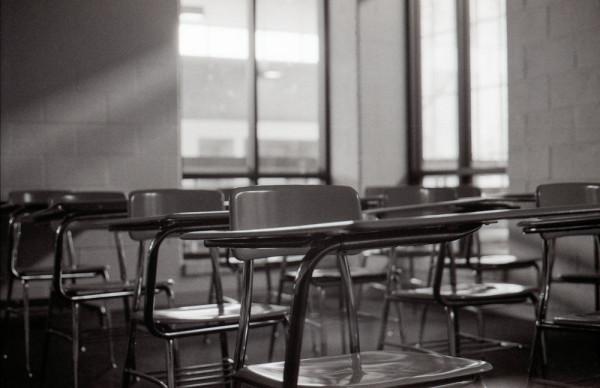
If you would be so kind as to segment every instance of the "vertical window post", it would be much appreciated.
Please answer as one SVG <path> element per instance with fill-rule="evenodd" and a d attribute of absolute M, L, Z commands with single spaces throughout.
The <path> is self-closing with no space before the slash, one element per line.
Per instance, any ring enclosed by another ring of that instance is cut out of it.
<path fill-rule="evenodd" d="M 456 0 L 457 19 L 458 67 L 458 121 L 459 129 L 458 133 L 459 139 L 459 180 L 460 184 L 468 184 L 472 183 L 471 164 L 471 135 L 470 86 L 470 47 L 469 24 L 470 20 L 469 15 L 469 0 Z"/>

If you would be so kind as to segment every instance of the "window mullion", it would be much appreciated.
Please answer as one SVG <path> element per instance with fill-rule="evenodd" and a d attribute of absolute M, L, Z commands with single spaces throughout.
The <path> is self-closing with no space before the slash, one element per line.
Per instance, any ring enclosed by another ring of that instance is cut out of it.
<path fill-rule="evenodd" d="M 408 180 L 410 184 L 421 184 L 423 176 L 422 166 L 423 152 L 422 133 L 423 129 L 422 125 L 421 82 L 420 17 L 420 0 L 409 0 L 407 3 L 407 12 L 408 18 L 407 29 L 407 43 L 408 59 L 407 64 L 408 104 L 408 145 L 409 149 L 408 156 L 408 169 L 409 173 Z"/>
<path fill-rule="evenodd" d="M 258 111 L 257 86 L 258 80 L 256 53 L 256 0 L 248 0 L 248 96 L 248 123 L 249 129 L 248 140 L 248 148 L 247 165 L 249 177 L 252 183 L 256 184 L 259 176 L 259 149 L 257 129 Z"/>
<path fill-rule="evenodd" d="M 459 149 L 459 169 L 469 169 L 471 166 L 471 118 L 470 95 L 470 56 L 469 17 L 469 0 L 456 0 L 457 17 L 458 67 L 458 95 Z M 467 184 L 472 183 L 472 175 L 461 175 L 460 180 L 460 184 Z"/>

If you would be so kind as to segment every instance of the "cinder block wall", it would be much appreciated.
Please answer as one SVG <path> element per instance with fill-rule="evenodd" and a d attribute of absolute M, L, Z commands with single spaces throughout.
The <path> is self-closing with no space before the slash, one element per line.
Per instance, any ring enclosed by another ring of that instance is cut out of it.
<path fill-rule="evenodd" d="M 178 2 L 153 0 L 51 1 L 25 0 L 2 0 L 1 5 L 1 113 L 0 184 L 2 199 L 10 190 L 27 189 L 119 190 L 127 192 L 134 189 L 178 186 L 180 180 L 178 128 L 177 43 Z M 76 241 L 84 260 L 110 262 L 113 269 L 117 269 L 111 236 L 92 233 Z M 170 275 L 179 268 L 175 260 L 164 269 Z M 134 260 L 133 245 L 129 245 L 129 257 Z M 41 284 L 39 291 L 47 292 L 47 284 Z"/>
<path fill-rule="evenodd" d="M 34 188 L 107 189 L 130 190 L 140 188 L 179 185 L 179 174 L 177 104 L 177 2 L 133 0 L 124 2 L 116 0 L 91 2 L 16 0 L 2 1 L 2 97 L 1 190 L 4 198 L 9 190 Z"/>
<path fill-rule="evenodd" d="M 509 170 L 511 190 L 516 191 L 533 191 L 538 184 L 550 181 L 581 180 L 600 181 L 598 166 L 600 159 L 600 1 L 596 0 L 512 0 L 508 3 L 508 32 L 510 144 Z"/>
<path fill-rule="evenodd" d="M 508 32 L 509 132 L 510 149 L 508 171 L 510 179 L 510 189 L 514 192 L 532 192 L 540 183 L 567 181 L 600 181 L 600 55 L 600 0 L 508 0 L 507 5 Z M 557 270 L 570 270 L 591 271 L 589 254 L 592 249 L 589 239 L 567 239 L 559 244 L 560 259 Z M 568 309 L 591 308 L 592 287 L 566 287 L 558 286 L 555 293 Z M 524 251 L 539 252 L 540 238 L 523 238 L 518 229 L 513 228 L 511 235 L 514 249 L 518 254 Z"/>

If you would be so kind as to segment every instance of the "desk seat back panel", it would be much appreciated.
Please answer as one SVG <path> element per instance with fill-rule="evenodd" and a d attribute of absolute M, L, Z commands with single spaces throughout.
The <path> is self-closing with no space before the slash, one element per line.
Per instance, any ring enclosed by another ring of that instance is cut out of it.
<path fill-rule="evenodd" d="M 360 220 L 362 216 L 361 211 L 360 200 L 355 190 L 346 186 L 292 185 L 283 185 L 279 186 L 256 186 L 234 189 L 230 200 L 231 222 L 232 230 L 282 227 L 329 222 L 353 220 Z M 305 253 L 307 248 L 295 249 L 236 249 L 233 254 L 241 260 L 254 258 L 285 255 L 296 255 Z"/>

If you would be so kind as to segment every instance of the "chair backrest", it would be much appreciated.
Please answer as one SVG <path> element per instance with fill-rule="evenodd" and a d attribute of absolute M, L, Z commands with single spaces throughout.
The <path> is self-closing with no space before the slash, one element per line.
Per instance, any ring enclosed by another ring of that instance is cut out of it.
<path fill-rule="evenodd" d="M 303 185 L 278 185 L 274 186 L 256 186 L 233 189 L 230 200 L 230 219 L 232 230 L 280 227 L 309 224 L 350 220 L 358 220 L 362 218 L 360 202 L 357 192 L 353 188 L 342 186 Z M 300 254 L 304 253 L 306 249 L 281 249 L 236 249 L 233 255 L 242 260 L 246 259 L 271 256 Z"/>
<path fill-rule="evenodd" d="M 159 216 L 182 212 L 192 212 L 215 211 L 224 209 L 224 202 L 223 193 L 215 190 L 169 189 L 156 189 L 152 190 L 140 190 L 131 192 L 129 196 L 129 217 L 144 217 Z M 131 238 L 135 240 L 144 240 L 154 237 L 155 232 L 130 232 Z"/>
<path fill-rule="evenodd" d="M 11 204 L 18 205 L 48 205 L 53 198 L 64 195 L 69 193 L 69 191 L 63 190 L 22 190 L 18 191 L 11 191 L 8 196 L 8 199 Z"/>
<path fill-rule="evenodd" d="M 366 196 L 383 196 L 383 206 L 389 207 L 411 205 L 425 204 L 453 200 L 457 198 L 457 194 L 454 188 L 426 188 L 419 186 L 382 186 L 378 187 L 368 187 L 366 190 Z M 405 211 L 398 213 L 386 213 L 385 217 L 391 218 L 401 216 L 416 216 L 449 211 L 451 209 L 443 208 L 434 212 L 430 211 L 417 210 L 409 212 Z"/>
<path fill-rule="evenodd" d="M 568 183 L 555 183 L 539 185 L 536 190 L 536 202 L 538 207 L 573 205 L 596 204 L 600 203 L 600 183 L 566 182 Z"/>
<path fill-rule="evenodd" d="M 479 197 L 483 194 L 482 193 L 481 189 L 475 186 L 469 185 L 460 185 L 455 188 L 457 198 Z"/>
<path fill-rule="evenodd" d="M 126 202 L 126 197 L 123 192 L 113 191 L 78 191 L 74 192 L 69 192 L 65 194 L 59 194 L 51 197 L 50 202 L 50 207 L 58 203 L 86 203 L 91 202 L 95 203 L 102 202 Z"/>

